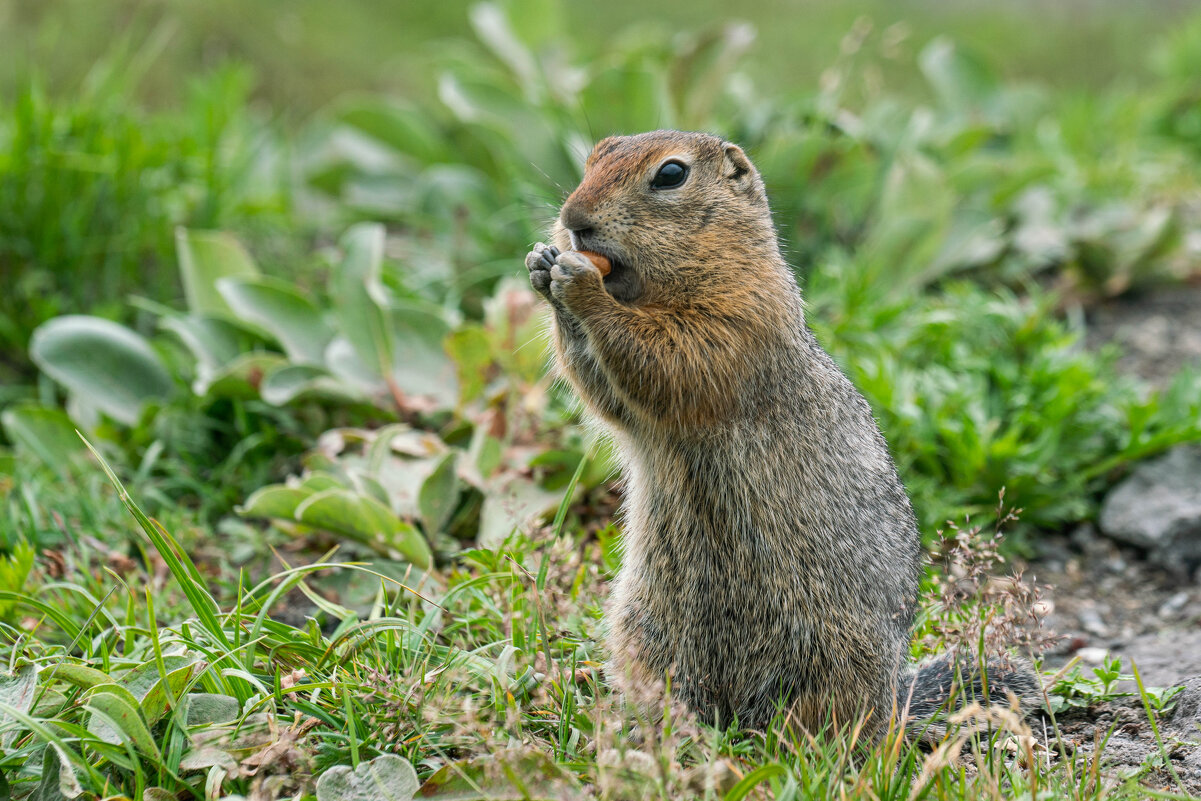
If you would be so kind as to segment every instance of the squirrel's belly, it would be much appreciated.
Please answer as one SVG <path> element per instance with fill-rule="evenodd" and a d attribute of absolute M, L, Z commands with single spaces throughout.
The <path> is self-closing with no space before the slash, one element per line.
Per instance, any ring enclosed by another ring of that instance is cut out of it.
<path fill-rule="evenodd" d="M 745 452 L 698 454 L 661 452 L 627 462 L 625 558 L 609 604 L 610 650 L 614 668 L 661 680 L 670 670 L 677 695 L 699 711 L 708 710 L 727 721 L 734 715 L 747 724 L 770 716 L 780 700 L 799 700 L 816 710 L 833 697 L 843 711 L 881 695 L 903 657 L 909 623 L 895 615 L 896 604 L 876 597 L 901 595 L 898 577 L 869 578 L 868 548 L 830 537 L 840 523 L 805 509 L 793 477 L 753 473 Z M 662 478 L 656 484 L 642 480 L 650 475 Z"/>

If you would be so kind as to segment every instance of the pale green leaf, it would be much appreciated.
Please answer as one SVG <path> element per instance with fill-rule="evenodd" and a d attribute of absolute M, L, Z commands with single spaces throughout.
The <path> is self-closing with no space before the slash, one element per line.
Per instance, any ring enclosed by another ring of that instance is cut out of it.
<path fill-rule="evenodd" d="M 358 494 L 351 490 L 338 488 L 320 492 L 301 503 L 296 510 L 296 518 L 306 525 L 344 535 L 386 553 L 396 552 L 418 566 L 425 567 L 431 563 L 431 554 L 423 537 L 416 529 L 398 519 L 389 508 L 372 498 Z"/>
<path fill-rule="evenodd" d="M 299 399 L 318 399 L 349 403 L 364 401 L 365 397 L 356 386 L 335 378 L 325 368 L 309 365 L 296 364 L 280 366 L 267 374 L 260 385 L 260 392 L 264 401 L 276 406 L 281 406 Z"/>
<path fill-rule="evenodd" d="M 222 278 L 216 282 L 217 291 L 238 318 L 255 324 L 267 330 L 280 344 L 291 361 L 301 364 L 322 364 L 325 349 L 333 335 L 317 307 L 291 285 L 281 280 L 267 277 L 258 279 L 242 278 Z"/>
<path fill-rule="evenodd" d="M 240 332 L 234 324 L 218 318 L 189 315 L 160 316 L 158 327 L 175 335 L 191 353 L 198 363 L 198 371 L 210 376 L 242 353 L 238 341 Z"/>
<path fill-rule="evenodd" d="M 286 365 L 286 358 L 278 353 L 262 351 L 256 351 L 242 354 L 212 376 L 208 383 L 198 379 L 194 386 L 195 393 L 212 398 L 219 398 L 248 400 L 258 398 L 263 381 L 268 374 Z"/>
<path fill-rule="evenodd" d="M 259 276 L 259 271 L 252 258 L 239 241 L 227 232 L 190 230 L 181 227 L 176 230 L 177 255 L 188 308 L 193 314 L 222 316 L 231 315 L 232 311 L 217 289 L 218 279 L 232 277 L 255 278 Z"/>
<path fill-rule="evenodd" d="M 37 670 L 33 664 L 26 664 L 12 674 L 0 674 L 0 703 L 12 708 L 21 713 L 27 713 L 32 708 L 33 700 L 37 684 Z M 16 734 L 16 729 L 10 728 L 0 736 L 0 747 L 8 748 Z"/>
<path fill-rule="evenodd" d="M 418 504 L 425 531 L 431 536 L 442 532 L 457 505 L 459 496 L 458 481 L 456 472 L 457 456 L 456 451 L 449 451 L 442 458 L 429 476 L 422 484 L 418 497 Z"/>
<path fill-rule="evenodd" d="M 487 332 L 479 325 L 469 324 L 461 327 L 446 338 L 446 348 L 455 364 L 460 388 L 459 403 L 466 403 L 479 397 L 486 387 L 488 376 L 488 369 L 492 362 L 492 344 Z"/>
<path fill-rule="evenodd" d="M 443 136 L 425 111 L 412 107 L 393 104 L 386 105 L 373 98 L 361 102 L 351 101 L 337 114 L 340 120 L 395 150 L 412 157 L 425 165 L 448 160 L 449 153 Z"/>
<path fill-rule="evenodd" d="M 145 404 L 150 401 L 168 398 L 174 389 L 170 375 L 155 351 L 143 337 L 126 327 L 105 319 L 81 315 L 70 315 L 55 318 L 39 326 L 33 333 L 30 344 L 30 358 L 48 375 L 71 392 L 86 398 L 91 405 L 118 422 L 131 425 L 137 421 Z"/>
<path fill-rule="evenodd" d="M 372 295 L 370 287 L 378 282 L 382 266 L 385 231 L 381 224 L 361 224 L 353 227 L 345 234 L 341 242 L 345 255 L 330 277 L 330 290 L 338 329 L 357 354 L 363 365 L 380 377 L 389 376 L 393 363 L 392 341 L 386 314 Z"/>
<path fill-rule="evenodd" d="M 245 517 L 276 518 L 294 520 L 297 507 L 314 493 L 314 489 L 288 487 L 283 485 L 272 485 L 260 489 L 252 493 L 245 503 L 237 508 L 237 513 Z"/>
<path fill-rule="evenodd" d="M 536 520 L 554 511 L 562 500 L 561 493 L 550 492 L 531 480 L 519 477 L 514 477 L 489 489 L 486 493 L 482 509 L 478 542 L 481 548 L 497 548 L 516 530 L 524 529 Z"/>
<path fill-rule="evenodd" d="M 317 801 L 412 801 L 420 785 L 414 768 L 406 759 L 392 754 L 385 754 L 360 764 L 356 770 L 348 766 L 337 766 L 327 769 L 316 782 Z"/>
<path fill-rule="evenodd" d="M 66 475 L 68 466 L 86 451 L 76 432 L 76 427 L 64 411 L 28 402 L 14 404 L 0 412 L 0 423 L 5 434 L 22 456 L 32 456 L 62 476 Z"/>
<path fill-rule="evenodd" d="M 83 793 L 83 789 L 75 773 L 74 768 L 67 756 L 57 745 L 51 743 L 46 746 L 43 754 L 41 779 L 38 786 L 28 798 L 28 801 L 65 801 L 79 797 Z"/>
<path fill-rule="evenodd" d="M 52 679 L 64 681 L 84 689 L 89 689 L 98 685 L 114 683 L 112 678 L 107 674 L 93 668 L 73 663 L 59 663 L 45 668 L 43 675 L 44 680 L 48 681 Z"/>
<path fill-rule="evenodd" d="M 163 657 L 163 666 L 167 673 L 167 683 L 165 687 L 157 665 L 153 660 L 145 663 L 124 676 L 120 681 L 140 702 L 140 707 L 146 720 L 152 725 L 164 715 L 172 698 L 177 700 L 200 665 L 194 656 L 169 655 Z"/>
<path fill-rule="evenodd" d="M 195 726 L 225 723 L 236 720 L 241 713 L 241 707 L 237 699 L 226 695 L 205 693 L 193 693 L 186 696 L 183 701 L 184 711 L 184 718 L 187 726 Z"/>
<path fill-rule="evenodd" d="M 119 744 L 127 741 L 132 743 L 135 749 L 144 755 L 154 758 L 159 756 L 158 748 L 140 711 L 138 702 L 127 689 L 115 684 L 101 684 L 89 691 L 85 704 L 92 712 L 87 721 L 87 728 L 98 738 L 108 743 Z"/>

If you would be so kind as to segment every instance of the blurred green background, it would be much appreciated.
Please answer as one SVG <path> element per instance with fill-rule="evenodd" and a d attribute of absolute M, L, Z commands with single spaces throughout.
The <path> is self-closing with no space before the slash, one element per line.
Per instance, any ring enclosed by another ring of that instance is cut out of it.
<path fill-rule="evenodd" d="M 145 99 L 166 104 L 178 95 L 179 79 L 230 58 L 253 64 L 260 80 L 255 92 L 283 113 L 306 114 L 349 90 L 375 90 L 406 95 L 430 94 L 433 87 L 428 65 L 450 38 L 469 37 L 468 0 L 431 3 L 299 0 L 292 2 L 218 0 L 165 2 L 58 0 L 37 3 L 6 0 L 0 7 L 0 48 L 6 53 L 2 87 L 11 90 L 20 83 L 30 64 L 36 64 L 54 87 L 70 92 L 121 32 L 165 21 L 176 33 L 143 87 Z M 601 51 L 616 37 L 647 33 L 664 39 L 720 20 L 743 19 L 757 27 L 756 55 L 744 66 L 753 77 L 779 89 L 811 86 L 836 57 L 841 38 L 861 16 L 884 28 L 900 23 L 908 47 L 946 34 L 978 51 L 1008 80 L 1035 80 L 1060 89 L 1099 89 L 1118 79 L 1136 84 L 1149 81 L 1148 56 L 1153 44 L 1188 18 L 1198 3 L 1185 0 L 1151 0 L 1135 3 L 1112 0 L 956 0 L 750 0 L 732 5 L 714 0 L 652 3 L 616 0 L 602 4 L 574 0 L 549 6 L 562 23 L 583 58 Z M 922 91 L 913 66 L 901 63 L 889 77 L 889 84 Z"/>

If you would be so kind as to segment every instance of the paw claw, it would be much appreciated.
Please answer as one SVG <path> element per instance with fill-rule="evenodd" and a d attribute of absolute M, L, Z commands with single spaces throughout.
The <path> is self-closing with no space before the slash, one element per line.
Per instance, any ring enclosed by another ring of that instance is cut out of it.
<path fill-rule="evenodd" d="M 531 287 L 540 294 L 549 299 L 551 282 L 550 269 L 554 263 L 554 257 L 548 254 L 558 254 L 557 249 L 548 246 L 540 242 L 535 244 L 531 252 L 527 254 L 525 262 L 530 278 Z"/>

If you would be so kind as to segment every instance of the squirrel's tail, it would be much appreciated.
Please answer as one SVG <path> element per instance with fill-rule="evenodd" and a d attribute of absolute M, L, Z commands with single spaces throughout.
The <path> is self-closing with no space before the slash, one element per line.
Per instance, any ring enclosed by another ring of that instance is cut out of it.
<path fill-rule="evenodd" d="M 951 652 L 914 666 L 898 682 L 897 709 L 915 728 L 939 720 L 970 703 L 977 702 L 984 706 L 1009 706 L 1011 694 L 1019 700 L 1022 714 L 1027 714 L 1045 705 L 1041 687 L 1033 667 L 1023 659 L 989 658 L 982 666 L 978 658 Z"/>

